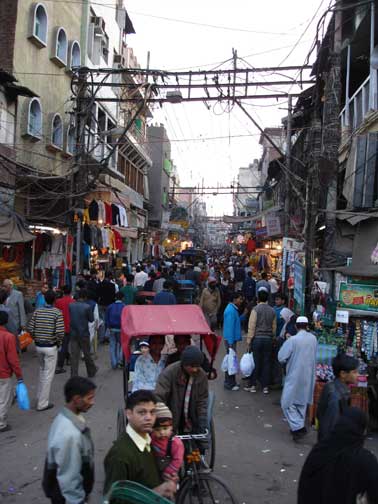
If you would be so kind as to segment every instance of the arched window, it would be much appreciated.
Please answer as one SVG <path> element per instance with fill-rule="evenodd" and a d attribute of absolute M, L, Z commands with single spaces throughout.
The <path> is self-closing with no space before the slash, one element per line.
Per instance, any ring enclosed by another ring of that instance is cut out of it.
<path fill-rule="evenodd" d="M 38 98 L 33 98 L 29 103 L 28 111 L 27 126 L 27 134 L 39 140 L 42 136 L 42 109 L 41 104 Z"/>
<path fill-rule="evenodd" d="M 68 154 L 75 155 L 76 151 L 76 129 L 74 125 L 70 125 L 68 128 L 67 133 L 67 139 L 66 150 Z"/>
<path fill-rule="evenodd" d="M 55 114 L 53 117 L 52 121 L 51 130 L 51 144 L 55 147 L 59 149 L 63 149 L 63 125 L 61 116 L 59 114 Z"/>
<path fill-rule="evenodd" d="M 47 43 L 48 21 L 47 13 L 46 9 L 43 4 L 37 3 L 33 5 L 31 13 L 31 28 L 29 37 L 37 46 L 42 47 L 46 47 Z"/>
<path fill-rule="evenodd" d="M 75 41 L 71 42 L 70 55 L 69 67 L 70 69 L 81 66 L 81 51 L 79 42 Z"/>
<path fill-rule="evenodd" d="M 53 50 L 53 54 L 51 59 L 61 67 L 66 66 L 67 62 L 68 42 L 66 33 L 64 28 L 60 27 L 56 30 L 55 45 Z"/>

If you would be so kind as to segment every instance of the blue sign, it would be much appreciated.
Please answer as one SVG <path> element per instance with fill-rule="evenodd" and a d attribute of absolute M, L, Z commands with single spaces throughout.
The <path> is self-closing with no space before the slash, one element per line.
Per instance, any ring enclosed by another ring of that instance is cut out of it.
<path fill-rule="evenodd" d="M 305 288 L 305 267 L 301 263 L 296 261 L 294 264 L 294 298 L 298 305 L 300 309 L 300 313 L 303 314 L 304 312 Z"/>

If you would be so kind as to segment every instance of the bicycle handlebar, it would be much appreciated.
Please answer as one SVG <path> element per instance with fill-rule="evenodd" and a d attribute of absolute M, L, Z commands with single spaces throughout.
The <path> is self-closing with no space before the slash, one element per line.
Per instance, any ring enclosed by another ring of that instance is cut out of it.
<path fill-rule="evenodd" d="M 182 441 L 191 440 L 207 440 L 209 435 L 209 432 L 207 428 L 205 432 L 206 433 L 198 434 L 187 434 L 177 435 L 174 437 L 181 439 Z"/>

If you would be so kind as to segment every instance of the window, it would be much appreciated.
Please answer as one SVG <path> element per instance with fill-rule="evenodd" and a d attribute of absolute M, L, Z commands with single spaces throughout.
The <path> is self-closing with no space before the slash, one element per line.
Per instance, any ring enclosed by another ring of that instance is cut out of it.
<path fill-rule="evenodd" d="M 64 28 L 60 27 L 56 30 L 55 44 L 53 50 L 53 54 L 51 58 L 58 66 L 62 67 L 67 64 L 67 59 L 68 45 L 67 36 Z"/>
<path fill-rule="evenodd" d="M 47 43 L 47 31 L 48 23 L 47 12 L 43 4 L 38 3 L 33 5 L 31 13 L 31 27 L 30 31 L 29 38 L 34 44 L 41 48 L 46 47 Z"/>
<path fill-rule="evenodd" d="M 28 109 L 27 124 L 27 135 L 37 140 L 41 139 L 42 135 L 42 108 L 40 102 L 38 98 L 33 98 L 29 103 Z"/>
<path fill-rule="evenodd" d="M 69 70 L 71 70 L 74 68 L 80 67 L 81 65 L 81 51 L 79 42 L 76 41 L 72 41 L 70 46 L 69 57 Z"/>
<path fill-rule="evenodd" d="M 66 152 L 69 154 L 74 155 L 76 154 L 76 129 L 74 125 L 70 125 L 67 130 L 66 148 Z"/>
<path fill-rule="evenodd" d="M 52 118 L 51 127 L 51 146 L 52 148 L 62 150 L 63 148 L 63 125 L 61 116 L 58 114 L 54 114 Z"/>

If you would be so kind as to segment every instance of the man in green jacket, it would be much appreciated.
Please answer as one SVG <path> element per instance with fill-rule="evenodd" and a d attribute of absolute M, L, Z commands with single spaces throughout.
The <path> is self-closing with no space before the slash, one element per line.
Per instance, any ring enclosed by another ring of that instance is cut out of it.
<path fill-rule="evenodd" d="M 162 496 L 173 499 L 177 486 L 171 481 L 162 483 L 155 458 L 151 450 L 151 440 L 150 436 L 156 419 L 156 407 L 157 399 L 152 391 L 138 390 L 130 395 L 127 401 L 126 413 L 128 422 L 125 433 L 115 442 L 105 458 L 104 463 L 105 474 L 104 495 L 108 492 L 114 482 L 122 480 L 130 480 L 141 484 L 151 489 Z"/>

